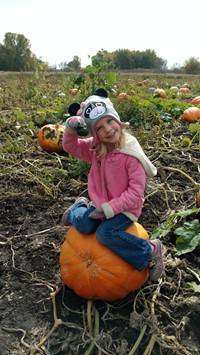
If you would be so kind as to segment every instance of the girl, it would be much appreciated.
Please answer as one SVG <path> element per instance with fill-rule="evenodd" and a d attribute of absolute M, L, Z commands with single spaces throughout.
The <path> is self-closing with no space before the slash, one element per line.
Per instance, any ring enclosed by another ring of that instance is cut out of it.
<path fill-rule="evenodd" d="M 162 275 L 164 268 L 162 254 L 162 246 L 159 240 L 147 241 L 130 234 L 125 231 L 132 223 L 137 221 L 141 213 L 144 201 L 144 194 L 147 176 L 154 177 L 158 171 L 144 153 L 136 138 L 124 130 L 130 124 L 121 122 L 120 118 L 108 97 L 105 89 L 99 89 L 82 104 L 74 103 L 68 108 L 70 116 L 66 122 L 66 128 L 63 137 L 63 147 L 66 152 L 78 158 L 91 163 L 91 167 L 88 178 L 88 194 L 91 201 L 90 205 L 85 197 L 78 198 L 73 205 L 64 212 L 62 219 L 64 225 L 72 225 L 81 233 L 86 234 L 96 232 L 96 237 L 100 243 L 113 251 L 139 271 L 149 267 L 149 276 L 152 281 L 157 281 Z M 78 138 L 78 133 L 76 133 L 86 125 L 91 137 L 87 138 Z"/>

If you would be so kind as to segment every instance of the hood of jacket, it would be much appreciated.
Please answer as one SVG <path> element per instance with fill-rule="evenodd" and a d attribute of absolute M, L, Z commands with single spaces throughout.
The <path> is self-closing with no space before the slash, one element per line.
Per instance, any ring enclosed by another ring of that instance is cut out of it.
<path fill-rule="evenodd" d="M 119 151 L 125 154 L 127 154 L 135 157 L 140 161 L 143 166 L 148 177 L 152 177 L 156 175 L 157 173 L 157 169 L 149 159 L 144 152 L 138 141 L 134 136 L 130 135 L 129 138 L 130 139 L 127 139 L 124 147 L 123 148 L 119 148 Z"/>

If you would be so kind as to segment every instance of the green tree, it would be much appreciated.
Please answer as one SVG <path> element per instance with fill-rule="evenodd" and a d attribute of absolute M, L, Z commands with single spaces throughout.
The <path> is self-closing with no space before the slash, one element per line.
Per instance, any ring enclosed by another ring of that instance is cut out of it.
<path fill-rule="evenodd" d="M 115 65 L 114 64 L 114 57 L 113 53 L 110 53 L 103 49 L 101 51 L 97 51 L 99 52 L 91 58 L 92 60 L 92 66 L 99 67 L 100 65 L 102 69 L 104 67 L 105 71 L 107 69 L 114 69 Z"/>
<path fill-rule="evenodd" d="M 115 50 L 114 57 L 114 62 L 115 66 L 119 69 L 131 69 L 135 67 L 135 64 L 132 52 L 130 50 L 126 49 L 120 49 L 116 51 Z"/>
<path fill-rule="evenodd" d="M 197 58 L 192 57 L 188 59 L 187 59 L 184 64 L 184 66 L 186 73 L 191 74 L 199 74 L 200 72 L 200 62 Z"/>
<path fill-rule="evenodd" d="M 76 72 L 81 70 L 81 60 L 78 56 L 74 56 L 72 61 L 68 63 L 68 68 L 71 70 Z"/>
<path fill-rule="evenodd" d="M 4 44 L 0 46 L 0 70 L 21 71 L 29 71 L 34 70 L 38 63 L 41 63 L 41 60 L 38 60 L 35 55 L 31 52 L 29 40 L 23 35 L 9 32 L 6 32 L 4 40 Z"/>

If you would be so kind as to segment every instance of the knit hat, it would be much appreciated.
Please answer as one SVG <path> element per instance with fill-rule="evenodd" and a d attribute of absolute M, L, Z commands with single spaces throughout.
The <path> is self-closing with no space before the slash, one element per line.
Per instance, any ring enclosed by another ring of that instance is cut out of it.
<path fill-rule="evenodd" d="M 81 103 L 80 105 L 77 103 L 73 103 L 69 108 L 69 114 L 75 114 L 81 116 L 84 120 L 86 124 L 87 128 L 89 132 L 94 138 L 93 144 L 98 142 L 95 130 L 96 123 L 103 117 L 111 117 L 123 128 L 129 127 L 129 122 L 121 122 L 120 118 L 117 112 L 114 108 L 112 103 L 108 97 L 107 91 L 101 88 L 96 90 L 94 94 L 88 97 L 85 102 Z"/>

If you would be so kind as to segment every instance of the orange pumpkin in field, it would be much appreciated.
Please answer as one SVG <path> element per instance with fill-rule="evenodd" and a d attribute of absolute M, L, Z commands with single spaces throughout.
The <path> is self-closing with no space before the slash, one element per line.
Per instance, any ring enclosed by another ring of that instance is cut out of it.
<path fill-rule="evenodd" d="M 166 96 L 166 91 L 163 89 L 162 89 L 159 88 L 155 89 L 153 93 L 154 97 L 165 98 L 166 98 L 167 94 Z"/>
<path fill-rule="evenodd" d="M 189 93 L 190 89 L 189 91 L 189 88 L 185 87 L 183 87 L 179 89 L 179 92 L 182 93 Z"/>
<path fill-rule="evenodd" d="M 200 120 L 200 109 L 196 107 L 190 107 L 184 111 L 183 114 L 183 118 L 189 123 L 190 123 Z"/>
<path fill-rule="evenodd" d="M 124 92 L 122 92 L 118 94 L 117 99 L 118 102 L 121 102 L 128 99 L 128 94 Z"/>
<path fill-rule="evenodd" d="M 64 126 L 57 124 L 47 124 L 40 128 L 38 134 L 38 143 L 43 150 L 49 152 L 63 152 L 62 141 L 63 134 L 65 129 Z"/>
<path fill-rule="evenodd" d="M 78 92 L 78 88 L 72 88 L 71 90 L 70 88 L 70 92 L 74 97 Z"/>
<path fill-rule="evenodd" d="M 61 247 L 60 254 L 60 272 L 62 280 L 69 288 L 73 289 L 75 293 L 81 297 L 88 299 L 96 299 L 110 301 L 115 301 L 126 297 L 130 292 L 140 288 L 147 280 L 149 275 L 148 269 L 139 272 L 129 264 L 110 250 L 97 241 L 95 233 L 86 235 L 80 234 L 72 225 L 66 234 L 66 238 Z M 126 230 L 130 233 L 144 239 L 148 240 L 149 236 L 146 230 L 138 223 L 134 223 Z"/>
<path fill-rule="evenodd" d="M 200 96 L 198 96 L 194 98 L 191 100 L 192 105 L 193 104 L 200 104 Z"/>

